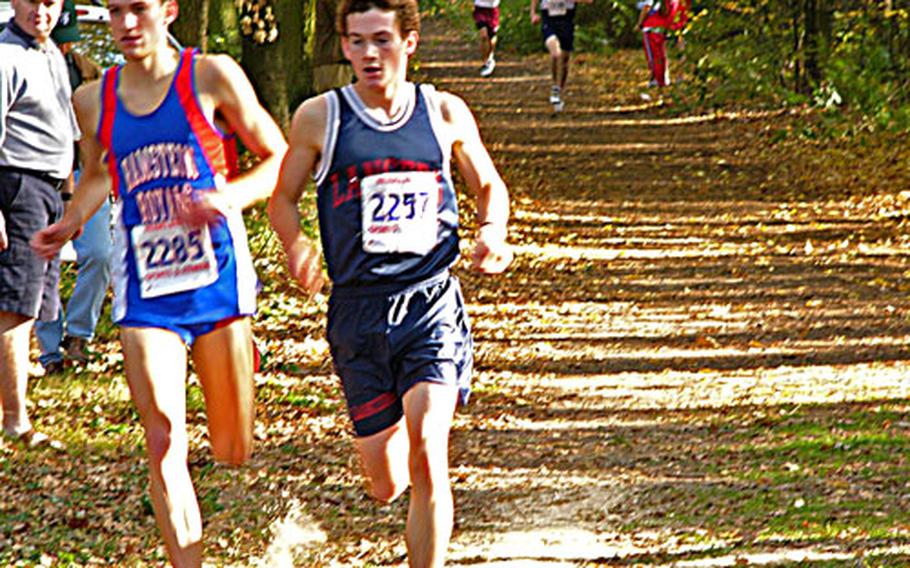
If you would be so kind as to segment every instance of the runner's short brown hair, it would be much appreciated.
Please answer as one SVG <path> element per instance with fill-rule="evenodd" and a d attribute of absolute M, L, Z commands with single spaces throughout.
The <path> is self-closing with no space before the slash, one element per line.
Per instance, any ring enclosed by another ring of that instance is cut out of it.
<path fill-rule="evenodd" d="M 383 11 L 394 11 L 396 15 L 396 20 L 402 37 L 413 31 L 419 31 L 419 10 L 417 0 L 342 0 L 337 13 L 336 27 L 339 33 L 343 37 L 347 35 L 347 16 L 354 13 L 364 13 L 374 8 Z"/>

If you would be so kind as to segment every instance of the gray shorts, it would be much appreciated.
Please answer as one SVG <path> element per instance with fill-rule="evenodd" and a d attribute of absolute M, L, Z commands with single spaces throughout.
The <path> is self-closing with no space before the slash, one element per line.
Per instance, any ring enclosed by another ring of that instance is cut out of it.
<path fill-rule="evenodd" d="M 49 262 L 36 255 L 30 248 L 29 242 L 35 232 L 59 220 L 63 213 L 63 203 L 59 193 L 51 181 L 26 173 L 0 169 L 0 211 L 4 217 L 9 247 L 0 252 L 0 311 L 20 314 L 27 317 L 50 321 L 55 320 L 59 306 L 59 257 Z"/>

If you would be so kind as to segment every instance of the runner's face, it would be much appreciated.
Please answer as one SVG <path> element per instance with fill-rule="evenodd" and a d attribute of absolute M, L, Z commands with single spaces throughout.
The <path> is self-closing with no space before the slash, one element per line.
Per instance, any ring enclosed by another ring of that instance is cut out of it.
<path fill-rule="evenodd" d="M 120 50 L 127 59 L 140 59 L 150 54 L 166 42 L 168 25 L 177 17 L 177 4 L 170 0 L 109 0 L 108 5 L 110 16 L 110 24 L 113 37 Z"/>
<path fill-rule="evenodd" d="M 343 51 L 351 63 L 358 80 L 368 87 L 382 87 L 405 81 L 408 58 L 416 49 L 418 38 L 417 32 L 411 32 L 402 38 L 396 19 L 395 11 L 384 11 L 374 8 L 366 12 L 348 14 L 347 19 L 347 36 L 342 38 Z"/>
<path fill-rule="evenodd" d="M 24 31 L 35 38 L 40 42 L 47 40 L 56 24 L 62 11 L 63 0 L 12 0 L 12 6 L 14 10 L 14 19 L 17 25 Z"/>

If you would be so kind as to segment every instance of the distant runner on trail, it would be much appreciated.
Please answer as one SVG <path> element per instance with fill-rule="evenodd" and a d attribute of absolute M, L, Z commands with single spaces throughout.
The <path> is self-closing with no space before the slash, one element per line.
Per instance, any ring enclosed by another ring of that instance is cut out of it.
<path fill-rule="evenodd" d="M 269 216 L 287 254 L 290 273 L 313 295 L 323 287 L 321 252 L 301 231 L 298 203 L 311 175 L 315 176 L 321 240 L 333 287 L 329 308 L 327 333 L 336 373 L 340 376 L 356 436 L 356 444 L 372 496 L 389 503 L 411 486 L 406 538 L 410 567 L 442 567 L 452 529 L 453 501 L 448 472 L 448 438 L 457 402 L 468 399 L 473 343 L 458 280 L 448 271 L 459 255 L 457 199 L 449 168 L 453 160 L 477 200 L 477 237 L 472 267 L 485 274 L 504 272 L 513 258 L 506 240 L 509 205 L 508 191 L 482 142 L 472 113 L 459 97 L 407 81 L 408 60 L 418 46 L 419 18 L 417 0 L 343 0 L 338 17 L 343 46 L 358 81 L 304 102 L 295 113 L 290 134 L 290 148 L 269 206 Z"/>
<path fill-rule="evenodd" d="M 107 70 L 102 80 L 78 89 L 74 102 L 84 136 L 81 148 L 83 171 L 72 202 L 61 221 L 36 234 L 31 246 L 42 256 L 52 258 L 102 204 L 110 192 L 114 192 L 113 320 L 120 325 L 126 377 L 145 432 L 149 462 L 151 500 L 171 563 L 175 566 L 200 566 L 203 548 L 201 515 L 187 464 L 186 395 L 187 352 L 189 348 L 206 400 L 210 442 L 215 459 L 233 464 L 243 463 L 252 451 L 254 407 L 253 363 L 250 318 L 255 309 L 256 280 L 241 216 L 242 208 L 266 198 L 276 182 L 286 145 L 281 131 L 259 103 L 249 81 L 234 60 L 225 55 L 200 55 L 190 49 L 179 52 L 168 44 L 168 26 L 178 16 L 177 0 L 108 0 L 112 35 L 127 63 Z M 240 176 L 234 176 L 231 137 L 235 134 L 259 160 L 257 166 Z"/>
<path fill-rule="evenodd" d="M 667 34 L 672 31 L 677 31 L 683 29 L 688 21 L 687 10 L 688 0 L 639 0 L 637 4 L 639 15 L 637 26 L 643 33 L 643 45 L 650 74 L 648 87 L 663 87 L 670 84 L 669 64 L 667 58 Z"/>
<path fill-rule="evenodd" d="M 564 96 L 569 70 L 571 53 L 574 49 L 574 23 L 575 7 L 577 2 L 589 3 L 593 0 L 530 0 L 530 18 L 533 25 L 541 22 L 544 44 L 550 56 L 552 83 L 549 101 L 553 106 L 554 112 L 561 112 L 564 108 Z M 538 14 L 538 1 L 540 10 Z"/>
<path fill-rule="evenodd" d="M 474 0 L 473 19 L 478 30 L 481 56 L 483 62 L 480 72 L 480 77 L 487 77 L 492 74 L 496 66 L 495 55 L 496 40 L 500 24 L 500 0 Z"/>

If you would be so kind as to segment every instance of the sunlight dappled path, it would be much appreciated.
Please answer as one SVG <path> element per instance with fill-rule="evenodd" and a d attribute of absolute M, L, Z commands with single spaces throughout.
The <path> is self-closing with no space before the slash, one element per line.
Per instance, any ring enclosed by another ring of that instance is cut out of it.
<path fill-rule="evenodd" d="M 803 443 L 823 445 L 827 429 L 888 413 L 888 436 L 910 435 L 910 421 L 900 420 L 910 395 L 909 241 L 902 231 L 904 198 L 815 198 L 774 179 L 776 164 L 757 161 L 747 148 L 758 141 L 759 129 L 749 121 L 718 115 L 672 116 L 639 99 L 640 53 L 619 52 L 608 62 L 582 54 L 573 70 L 565 113 L 550 113 L 544 56 L 503 56 L 491 81 L 475 76 L 473 45 L 431 23 L 422 50 L 421 78 L 466 98 L 478 117 L 484 138 L 513 193 L 513 238 L 519 255 L 507 279 L 486 279 L 462 272 L 478 342 L 475 402 L 459 415 L 453 455 L 458 520 L 453 547 L 455 565 L 509 566 L 626 564 L 698 566 L 844 560 L 860 549 L 883 556 L 905 556 L 910 524 L 899 475 L 905 460 L 869 462 L 872 477 L 856 478 L 852 466 L 826 469 L 826 479 L 801 469 L 788 432 L 806 430 Z M 813 517 L 791 530 L 780 518 L 780 508 L 819 501 L 846 529 L 829 537 Z M 872 500 L 889 521 L 876 538 L 867 538 L 866 519 L 854 504 Z M 813 536 L 813 544 L 785 537 L 801 531 Z M 780 460 L 764 460 L 765 452 L 780 453 Z M 781 467 L 788 481 L 777 481 Z"/>

